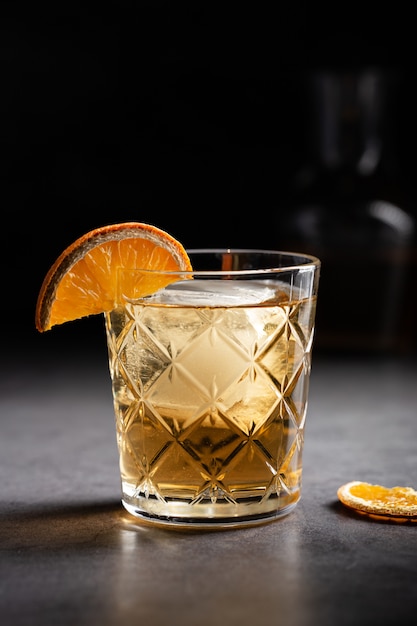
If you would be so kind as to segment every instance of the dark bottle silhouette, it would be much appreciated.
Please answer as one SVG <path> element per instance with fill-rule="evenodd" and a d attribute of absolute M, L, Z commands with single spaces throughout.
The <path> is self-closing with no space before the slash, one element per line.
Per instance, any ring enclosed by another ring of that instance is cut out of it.
<path fill-rule="evenodd" d="M 415 229 L 411 200 L 401 179 L 395 148 L 395 95 L 398 76 L 373 68 L 350 71 L 344 70 L 317 71 L 308 76 L 307 122 L 309 155 L 304 166 L 299 169 L 290 189 L 288 208 L 284 218 L 277 226 L 280 248 L 313 253 L 321 259 L 322 267 L 317 316 L 316 349 L 352 351 L 366 353 L 384 352 L 403 353 L 413 349 L 415 317 L 411 308 L 411 258 Z"/>

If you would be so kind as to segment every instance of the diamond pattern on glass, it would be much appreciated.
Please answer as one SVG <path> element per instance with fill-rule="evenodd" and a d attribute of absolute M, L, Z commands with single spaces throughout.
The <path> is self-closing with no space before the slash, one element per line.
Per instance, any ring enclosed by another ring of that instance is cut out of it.
<path fill-rule="evenodd" d="M 292 305 L 243 308 L 171 308 L 131 305 L 107 314 L 107 326 L 110 368 L 112 375 L 123 487 L 131 498 L 138 495 L 163 501 L 178 498 L 194 507 L 203 501 L 235 503 L 251 498 L 261 501 L 298 491 L 301 478 L 301 458 L 312 341 L 311 319 L 314 314 L 311 301 L 303 301 Z"/>

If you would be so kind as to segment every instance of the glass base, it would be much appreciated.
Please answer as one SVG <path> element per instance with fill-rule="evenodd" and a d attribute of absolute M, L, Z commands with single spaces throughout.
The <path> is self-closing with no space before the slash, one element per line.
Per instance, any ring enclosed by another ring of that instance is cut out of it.
<path fill-rule="evenodd" d="M 277 508 L 277 499 L 263 503 L 258 501 L 248 502 L 239 504 L 223 503 L 201 503 L 192 505 L 182 502 L 163 502 L 148 498 L 122 499 L 122 503 L 126 510 L 135 517 L 150 523 L 167 527 L 171 527 L 195 529 L 221 529 L 264 524 L 286 516 L 294 509 L 299 500 L 299 494 L 293 495 L 291 502 Z"/>

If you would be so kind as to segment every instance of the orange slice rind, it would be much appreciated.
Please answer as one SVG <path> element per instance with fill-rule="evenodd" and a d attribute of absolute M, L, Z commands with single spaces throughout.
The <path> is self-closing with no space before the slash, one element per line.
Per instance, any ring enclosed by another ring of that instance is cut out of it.
<path fill-rule="evenodd" d="M 400 486 L 390 487 L 359 481 L 352 481 L 341 486 L 337 491 L 338 498 L 342 504 L 358 513 L 364 514 L 375 518 L 401 522 L 408 521 L 413 521 L 417 522 L 417 492 L 411 487 L 406 487 Z"/>
<path fill-rule="evenodd" d="M 164 231 L 154 226 L 138 222 L 126 222 L 97 228 L 83 235 L 66 248 L 51 267 L 43 280 L 36 304 L 35 323 L 37 330 L 41 332 L 48 330 L 53 326 L 84 317 L 112 310 L 119 303 L 121 291 L 126 297 L 135 298 L 153 293 L 170 282 L 177 279 L 175 272 L 192 270 L 190 261 L 184 248 L 176 239 Z M 123 273 L 124 284 L 120 288 L 120 269 L 133 270 L 152 270 L 173 272 L 172 277 L 165 277 L 148 275 L 138 282 L 137 273 L 128 271 Z"/>

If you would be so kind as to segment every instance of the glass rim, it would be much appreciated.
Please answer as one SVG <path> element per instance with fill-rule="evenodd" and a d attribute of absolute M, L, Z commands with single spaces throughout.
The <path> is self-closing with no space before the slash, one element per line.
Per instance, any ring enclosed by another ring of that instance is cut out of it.
<path fill-rule="evenodd" d="M 287 258 L 289 263 L 271 264 L 266 267 L 234 269 L 195 269 L 187 270 L 177 269 L 163 270 L 140 268 L 120 268 L 121 272 L 137 272 L 153 274 L 161 274 L 183 276 L 242 276 L 274 274 L 288 272 L 292 272 L 298 270 L 319 269 L 321 265 L 320 259 L 316 256 L 304 253 L 290 251 L 249 248 L 191 248 L 186 249 L 187 255 L 222 254 L 259 255 L 280 257 L 284 262 Z M 288 260 L 292 258 L 294 262 Z"/>
<path fill-rule="evenodd" d="M 266 255 L 286 257 L 297 257 L 300 259 L 305 259 L 306 263 L 289 264 L 288 267 L 293 267 L 296 265 L 304 266 L 308 264 L 320 264 L 320 259 L 314 255 L 307 253 L 297 251 L 276 249 L 250 248 L 187 248 L 186 250 L 187 254 L 233 254 L 251 254 Z"/>

